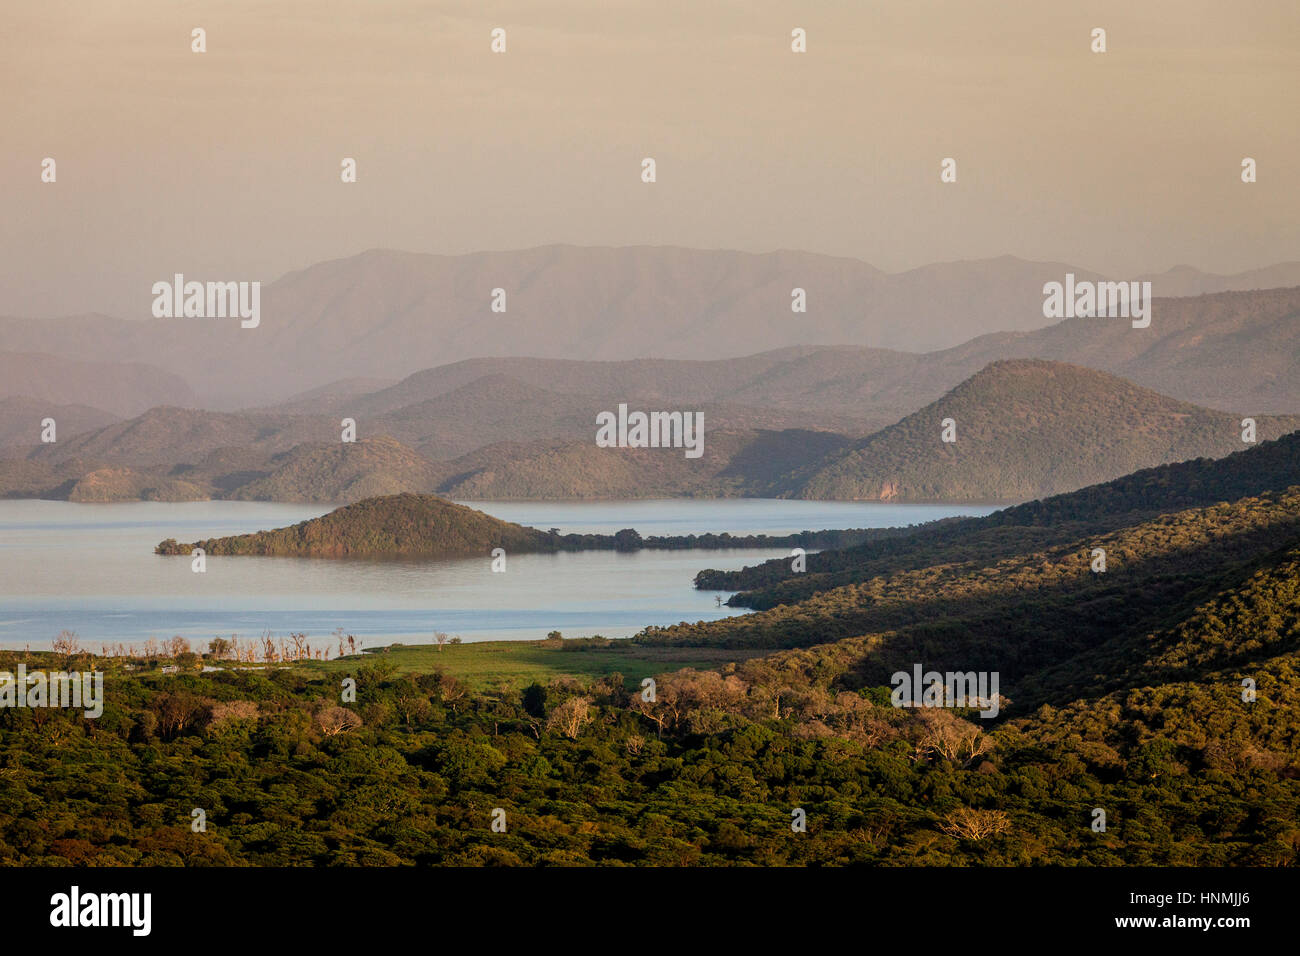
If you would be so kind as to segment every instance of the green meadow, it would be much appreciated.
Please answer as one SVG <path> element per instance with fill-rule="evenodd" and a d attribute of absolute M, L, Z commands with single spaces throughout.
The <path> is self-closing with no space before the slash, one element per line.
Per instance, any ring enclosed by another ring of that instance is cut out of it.
<path fill-rule="evenodd" d="M 477 690 L 524 687 L 535 682 L 546 683 L 558 677 L 600 678 L 618 672 L 629 688 L 638 686 L 643 678 L 682 668 L 716 669 L 728 663 L 742 661 L 765 652 L 759 650 L 704 647 L 641 646 L 626 640 L 594 638 L 556 641 L 495 641 L 443 645 L 409 645 L 397 644 L 326 662 L 303 662 L 300 666 L 318 672 L 354 673 L 360 658 L 382 658 L 396 667 L 395 676 L 441 672 L 469 684 Z"/>

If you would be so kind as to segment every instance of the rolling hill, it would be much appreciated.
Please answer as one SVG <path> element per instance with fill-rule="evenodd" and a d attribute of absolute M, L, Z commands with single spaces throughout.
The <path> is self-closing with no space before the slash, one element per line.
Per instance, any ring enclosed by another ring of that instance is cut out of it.
<path fill-rule="evenodd" d="M 1099 483 L 1145 467 L 1199 457 L 1220 457 L 1242 447 L 1240 418 L 1177 401 L 1108 374 L 1068 364 L 1033 360 L 994 362 L 940 399 L 901 421 L 807 468 L 807 477 L 798 476 L 791 491 L 795 496 L 813 499 L 936 500 L 1027 500 Z M 1262 416 L 1257 421 L 1257 439 L 1275 438 L 1300 426 L 1300 417 L 1275 418 Z M 955 421 L 955 442 L 941 440 L 945 420 Z"/>
<path fill-rule="evenodd" d="M 1030 331 L 992 333 L 939 352 L 917 354 L 870 347 L 797 345 L 740 358 L 592 361 L 569 358 L 476 358 L 423 369 L 398 382 L 354 376 L 315 388 L 284 405 L 231 414 L 160 405 L 122 422 L 86 407 L 61 412 L 60 442 L 49 446 L 20 445 L 44 399 L 12 397 L 0 403 L 0 456 L 45 462 L 53 471 L 0 469 L 0 495 L 68 493 L 66 460 L 130 469 L 160 488 L 165 478 L 184 481 L 212 496 L 290 494 L 295 501 L 318 487 L 323 500 L 349 500 L 376 491 L 433 491 L 479 497 L 593 497 L 605 486 L 609 496 L 737 494 L 895 498 L 1021 499 L 1068 490 L 1158 462 L 1228 452 L 1231 416 L 1256 417 L 1262 438 L 1286 429 L 1300 405 L 1300 287 L 1157 299 L 1152 327 L 1138 331 L 1122 321 L 1079 317 Z M 705 449 L 709 465 L 687 469 L 667 455 L 634 452 L 599 456 L 588 443 L 595 414 L 625 401 L 635 406 L 701 410 L 716 449 Z M 337 445 L 342 417 L 356 418 L 360 439 L 393 438 L 436 466 L 433 470 L 412 460 L 395 475 L 379 470 L 370 484 L 331 456 L 293 464 L 285 455 L 302 444 Z M 1082 410 L 1073 416 L 1057 386 L 1022 375 L 1023 397 L 993 390 L 982 401 L 967 382 L 995 361 L 1070 361 L 1132 382 L 1072 381 Z M 926 416 L 938 415 L 953 389 L 964 404 L 959 417 L 959 442 L 935 450 Z M 739 455 L 748 442 L 728 434 L 788 432 L 771 464 Z M 1178 273 L 1174 285 L 1191 289 L 1218 288 L 1238 281 Z M 83 391 L 102 379 L 77 377 L 79 366 L 60 366 Z M 1278 266 L 1240 281 L 1274 281 L 1290 273 Z M 990 405 L 995 395 L 1015 407 L 1000 421 Z M 5 353 L 15 373 L 28 374 L 23 353 Z M 100 484 L 130 493 L 134 481 Z M 222 345 L 213 344 L 210 364 L 223 360 Z"/>
<path fill-rule="evenodd" d="M 107 426 L 120 420 L 117 416 L 97 408 L 81 405 L 63 405 L 22 396 L 0 397 L 0 455 L 19 455 L 40 444 L 43 419 L 54 418 L 56 425 L 56 439 L 62 440 Z"/>
<path fill-rule="evenodd" d="M 367 498 L 410 492 L 427 492 L 437 487 L 442 470 L 417 453 L 392 438 L 360 439 L 354 443 L 306 444 L 272 457 L 268 474 L 240 486 L 228 494 L 232 499 L 297 502 L 352 502 Z"/>
<path fill-rule="evenodd" d="M 48 343 L 50 353 L 32 351 L 0 351 L 0 398 L 21 396 L 39 403 L 101 408 L 116 417 L 134 416 L 151 407 L 164 404 L 191 407 L 198 402 L 194 392 L 183 378 L 170 371 L 136 361 L 126 352 L 119 361 L 101 361 L 102 356 L 92 351 L 81 351 L 77 344 L 60 342 L 58 337 L 37 334 L 34 338 Z M 69 347 L 78 352 L 79 358 L 62 357 Z M 11 340 L 0 334 L 0 342 L 8 344 Z M 38 321 L 33 327 L 38 334 L 42 329 Z"/>
<path fill-rule="evenodd" d="M 679 448 L 599 448 L 590 440 L 543 445 L 539 449 L 519 448 L 514 456 L 453 475 L 438 486 L 440 491 L 453 497 L 467 499 L 607 499 L 687 496 L 704 497 L 772 497 L 788 483 L 788 474 L 810 459 L 819 459 L 849 443 L 849 438 L 830 432 L 790 429 L 782 430 L 706 431 L 705 451 L 700 459 L 686 459 Z"/>
<path fill-rule="evenodd" d="M 102 463 L 78 459 L 72 459 L 58 463 L 38 462 L 26 458 L 0 459 L 0 498 L 27 498 L 66 499 L 81 478 L 102 467 Z"/>
<path fill-rule="evenodd" d="M 169 501 L 174 502 L 203 500 L 210 497 L 205 489 L 183 480 L 139 472 L 124 467 L 106 467 L 85 472 L 66 488 L 66 499 L 73 502 L 100 503 L 142 500 L 147 501 Z"/>
<path fill-rule="evenodd" d="M 31 454 L 34 459 L 54 462 L 74 457 L 88 458 L 138 468 L 191 464 L 220 449 L 235 448 L 272 455 L 308 441 L 339 441 L 340 425 L 332 418 L 216 412 L 161 406 L 130 419 L 50 445 L 43 445 Z"/>
<path fill-rule="evenodd" d="M 1032 332 L 990 334 L 926 357 L 944 367 L 961 368 L 1006 358 L 1037 358 L 1059 360 L 1106 371 L 1186 402 L 1243 414 L 1291 414 L 1300 411 L 1300 288 L 1290 287 L 1250 291 L 1225 292 L 1181 299 L 1156 299 L 1151 327 L 1134 330 L 1121 320 L 1076 317 Z"/>

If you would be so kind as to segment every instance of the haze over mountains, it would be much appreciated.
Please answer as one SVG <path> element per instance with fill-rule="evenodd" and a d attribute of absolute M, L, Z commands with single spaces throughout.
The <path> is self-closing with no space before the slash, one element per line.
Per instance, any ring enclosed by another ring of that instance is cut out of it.
<path fill-rule="evenodd" d="M 0 333 L 0 398 L 21 397 L 41 402 L 89 406 L 122 417 L 136 415 L 154 406 L 164 404 L 191 406 L 199 401 L 189 385 L 179 376 L 152 366 L 132 361 L 112 362 L 73 359 L 51 354 L 9 351 L 11 339 Z M 63 348 L 60 342 L 51 341 L 50 345 Z"/>
<path fill-rule="evenodd" d="M 1243 447 L 1239 416 L 1180 402 L 1103 372 L 1041 359 L 994 362 L 945 395 L 887 428 L 872 432 L 790 426 L 800 413 L 740 406 L 702 406 L 710 426 L 700 459 L 687 458 L 679 448 L 600 448 L 593 443 L 594 412 L 604 400 L 574 395 L 549 407 L 542 399 L 554 395 L 502 376 L 487 376 L 440 396 L 357 419 L 358 441 L 341 442 L 336 417 L 274 413 L 218 413 L 165 407 L 0 461 L 0 492 L 10 496 L 66 497 L 81 500 L 229 498 L 330 503 L 404 492 L 436 492 L 461 499 L 549 499 L 746 496 L 889 500 L 1011 501 L 1059 493 L 1165 462 L 1226 455 Z M 1300 416 L 1257 416 L 1256 438 L 1269 441 L 1300 427 Z M 386 388 L 356 403 L 385 409 L 394 391 Z M 941 421 L 957 421 L 957 443 L 941 442 Z"/>
<path fill-rule="evenodd" d="M 792 252 L 759 255 L 664 248 L 592 249 L 560 246 L 453 258 L 377 251 L 292 273 L 264 290 L 262 326 L 242 330 L 237 320 L 0 319 L 0 494 L 86 500 L 232 498 L 333 503 L 407 491 L 483 499 L 696 496 L 786 496 L 918 500 L 1012 500 L 1067 491 L 1142 467 L 1239 449 L 1241 416 L 1256 417 L 1261 441 L 1298 427 L 1300 407 L 1300 286 L 1242 291 L 1219 290 L 1300 279 L 1300 264 L 1283 264 L 1226 278 L 1180 268 L 1152 278 L 1154 292 L 1191 292 L 1187 298 L 1155 298 L 1151 327 L 1136 330 L 1123 318 L 1073 318 L 1042 327 L 1042 283 L 1079 269 L 1010 258 L 935 265 L 893 276 L 854 261 Z M 677 449 L 597 448 L 594 416 L 625 403 L 632 409 L 699 411 L 707 433 L 703 458 L 686 460 Z M 938 444 L 938 420 L 952 416 L 960 423 L 957 446 Z M 809 313 L 791 313 L 789 289 L 807 289 Z M 58 420 L 58 442 L 39 444 L 40 422 Z M 490 292 L 507 289 L 508 312 L 490 312 Z M 955 343 L 938 351 L 913 352 L 881 346 Z M 339 441 L 344 418 L 356 420 L 357 443 Z"/>
<path fill-rule="evenodd" d="M 950 349 L 920 354 L 865 347 L 800 345 L 721 361 L 648 359 L 604 362 L 537 358 L 478 358 L 439 366 L 412 375 L 393 386 L 367 395 L 313 403 L 320 414 L 377 415 L 442 395 L 495 374 L 556 392 L 589 395 L 615 401 L 631 396 L 686 405 L 725 401 L 752 407 L 797 409 L 851 418 L 870 430 L 892 423 L 938 397 L 991 362 L 1009 358 L 1041 358 L 1074 363 L 1109 372 L 1182 401 L 1243 414 L 1300 412 L 1300 287 L 1233 292 L 1186 299 L 1156 300 L 1156 318 L 1150 328 L 1137 330 L 1121 319 L 1073 318 L 1027 333 L 989 333 Z M 297 398 L 269 410 L 288 411 L 306 404 Z"/>
<path fill-rule="evenodd" d="M 139 314 L 128 320 L 99 315 L 38 319 L 0 318 L 0 350 L 103 363 L 144 363 L 171 392 L 147 403 L 189 405 L 182 388 L 193 389 L 198 405 L 226 409 L 264 405 L 347 378 L 394 379 L 459 360 L 494 355 L 611 360 L 649 358 L 707 359 L 736 357 L 793 346 L 856 346 L 917 352 L 951 348 L 988 333 L 1023 333 L 1044 327 L 1042 285 L 1072 272 L 1081 280 L 1108 278 L 1067 264 L 1030 262 L 1012 257 L 932 265 L 892 275 L 856 260 L 794 252 L 757 254 L 669 247 L 601 248 L 546 246 L 518 251 L 441 256 L 378 250 L 309 267 L 264 285 L 260 327 L 246 330 L 230 319 L 148 319 L 153 296 L 142 287 Z M 1300 284 L 1300 263 L 1284 263 L 1233 276 L 1214 276 L 1183 267 L 1153 276 L 1110 278 L 1151 280 L 1156 298 Z M 1151 335 L 1126 350 L 1147 348 L 1159 337 L 1169 305 L 1159 301 Z M 940 392 L 1003 354 L 985 354 L 940 385 Z M 39 382 L 29 382 L 13 393 L 42 398 L 53 393 Z M 791 291 L 807 290 L 807 313 L 791 313 Z M 506 290 L 507 312 L 491 312 L 492 289 Z M 260 277 L 198 275 L 191 270 L 187 280 L 252 280 Z M 133 399 L 105 409 L 139 412 L 139 399 Z M 1038 353 L 1019 357 L 1078 359 L 1075 355 Z"/>

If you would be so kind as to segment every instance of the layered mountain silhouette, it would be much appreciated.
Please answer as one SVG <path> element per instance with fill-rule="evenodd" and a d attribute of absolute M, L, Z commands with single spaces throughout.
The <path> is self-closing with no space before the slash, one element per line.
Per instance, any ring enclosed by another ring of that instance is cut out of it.
<path fill-rule="evenodd" d="M 1042 319 L 1042 281 L 1092 275 L 1062 264 L 1000 259 L 941 264 L 890 276 L 860 262 L 797 253 L 747 254 L 664 248 L 594 249 L 561 247 L 444 258 L 379 251 L 315 266 L 276 281 L 264 291 L 264 324 L 250 331 L 208 320 L 0 319 L 0 444 L 0 495 L 100 499 L 218 497 L 341 503 L 405 490 L 484 499 L 743 495 L 884 499 L 1020 500 L 1069 490 L 1141 467 L 1234 450 L 1243 416 L 1255 418 L 1259 441 L 1293 428 L 1300 405 L 1300 287 L 1232 290 L 1300 278 L 1300 264 L 1282 264 L 1235 276 L 1210 276 L 1184 267 L 1151 277 L 1155 298 L 1151 326 L 1137 330 L 1123 318 Z M 705 455 L 688 461 L 678 449 L 598 448 L 593 441 L 596 416 L 622 404 L 634 409 L 699 412 L 705 421 Z M 809 313 L 791 313 L 788 286 L 809 291 Z M 938 443 L 938 421 L 957 420 L 958 443 Z M 965 339 L 929 353 L 887 347 Z M 489 291 L 507 289 L 507 312 L 490 312 Z M 57 443 L 38 441 L 46 418 L 58 421 Z M 340 442 L 344 419 L 356 422 L 357 445 Z"/>
<path fill-rule="evenodd" d="M 416 372 L 390 388 L 320 405 L 318 411 L 376 415 L 441 395 L 492 375 L 501 375 L 545 389 L 622 400 L 630 395 L 684 404 L 723 401 L 764 408 L 791 408 L 854 418 L 869 423 L 890 424 L 940 396 L 991 362 L 1008 358 L 1038 358 L 1070 362 L 1110 372 L 1183 401 L 1244 414 L 1300 411 L 1300 288 L 1280 288 L 1254 292 L 1232 292 L 1185 299 L 1157 300 L 1151 328 L 1134 330 L 1124 319 L 1072 318 L 1032 332 L 988 334 L 950 349 L 920 354 L 873 348 L 796 346 L 733 359 L 709 360 L 648 359 L 604 362 L 535 358 L 477 358 Z M 276 408 L 277 412 L 302 408 L 297 398 Z"/>
<path fill-rule="evenodd" d="M 38 319 L 0 318 L 0 342 L 12 351 L 48 353 L 79 361 L 145 363 L 182 378 L 205 407 L 229 409 L 267 404 L 343 379 L 389 379 L 484 354 L 613 360 L 643 358 L 716 359 L 806 344 L 851 345 L 911 352 L 950 348 L 990 332 L 1024 333 L 1044 327 L 1042 285 L 1073 272 L 1080 281 L 1107 278 L 1069 264 L 1031 262 L 1011 257 L 931 265 L 892 275 L 856 260 L 794 252 L 760 254 L 667 247 L 600 248 L 548 246 L 516 251 L 439 256 L 380 250 L 322 263 L 280 278 L 192 276 L 197 279 L 264 279 L 261 325 L 244 330 L 235 319 L 153 319 L 149 291 L 142 288 L 139 314 L 123 320 L 99 315 Z M 1109 278 L 1151 280 L 1156 298 L 1300 284 L 1300 264 L 1290 263 L 1232 276 L 1210 276 L 1184 267 L 1154 276 Z M 1141 339 L 1145 348 L 1162 335 L 1164 305 L 1157 304 L 1157 318 Z M 807 313 L 791 313 L 791 293 L 797 287 L 807 292 Z M 490 311 L 493 288 L 507 294 L 507 312 Z M 1068 359 L 1080 356 L 1039 350 L 1034 357 Z M 954 379 L 936 383 L 941 392 L 975 370 L 968 368 Z M 975 367 L 1009 355 L 984 353 Z M 170 393 L 153 403 L 189 403 Z"/>
<path fill-rule="evenodd" d="M 0 473 L 0 486 L 6 494 L 93 499 L 220 497 L 307 502 L 343 502 L 403 492 L 433 492 L 464 499 L 552 499 L 735 496 L 898 501 L 1017 501 L 1050 496 L 1164 463 L 1229 454 L 1246 446 L 1241 417 L 1181 402 L 1103 372 L 1045 360 L 1007 360 L 990 364 L 937 401 L 864 438 L 828 429 L 727 427 L 726 405 L 705 413 L 723 421 L 707 430 L 703 456 L 688 459 L 680 448 L 601 448 L 594 443 L 595 417 L 577 396 L 563 396 L 490 375 L 479 388 L 512 396 L 504 403 L 469 401 L 468 386 L 357 423 L 380 433 L 352 443 L 341 442 L 334 417 L 217 413 L 163 408 L 51 445 L 41 445 Z M 1267 441 L 1300 428 L 1300 416 L 1256 416 L 1254 441 Z M 472 446 L 476 438 L 486 443 L 452 459 L 429 453 Z M 512 420 L 508 413 L 520 394 L 536 399 Z"/>

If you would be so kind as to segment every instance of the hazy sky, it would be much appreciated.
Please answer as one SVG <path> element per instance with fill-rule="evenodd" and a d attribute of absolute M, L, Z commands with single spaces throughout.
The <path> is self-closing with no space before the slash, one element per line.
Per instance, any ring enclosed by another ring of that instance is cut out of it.
<path fill-rule="evenodd" d="M 790 248 L 861 258 L 891 272 L 935 261 L 1002 255 L 1061 260 L 1120 276 L 1186 264 L 1225 273 L 1300 257 L 1300 6 L 1293 0 L 1129 0 L 1062 3 L 1049 0 L 462 0 L 142 0 L 15 3 L 0 10 L 0 253 L 0 313 L 41 315 L 85 311 L 147 316 L 152 282 L 182 270 L 196 278 L 272 280 L 289 270 L 379 246 L 446 254 L 564 242 L 586 245 L 666 244 L 759 251 Z M 958 183 L 939 183 L 939 162 L 957 158 Z M 358 160 L 359 183 L 340 183 L 340 160 Z M 1090 53 L 1091 28 L 1106 28 L 1109 53 Z M 508 53 L 490 53 L 490 29 L 508 30 Z M 1239 181 L 1244 155 L 1260 163 L 1257 184 Z M 208 53 L 190 53 L 191 28 L 207 30 Z M 58 183 L 40 183 L 41 159 L 57 159 Z M 658 183 L 639 181 L 644 156 L 657 159 Z M 789 51 L 793 27 L 807 30 L 808 53 Z"/>

